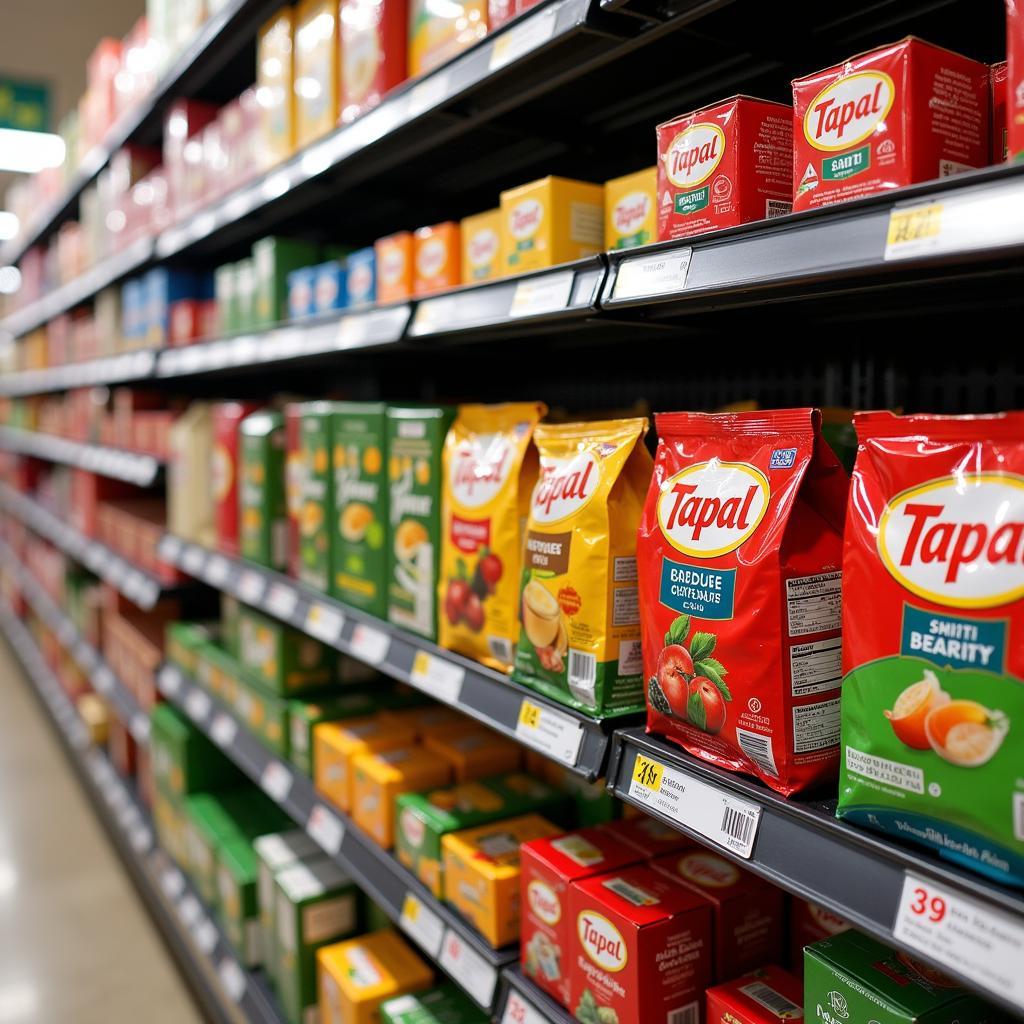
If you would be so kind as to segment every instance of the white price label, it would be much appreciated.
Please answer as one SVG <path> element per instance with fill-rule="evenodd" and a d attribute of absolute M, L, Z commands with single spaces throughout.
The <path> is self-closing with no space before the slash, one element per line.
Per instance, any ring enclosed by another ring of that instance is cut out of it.
<path fill-rule="evenodd" d="M 237 961 L 230 957 L 226 957 L 219 963 L 218 972 L 221 983 L 228 997 L 236 1004 L 240 1002 L 246 990 L 246 980 L 245 975 Z"/>
<path fill-rule="evenodd" d="M 228 578 L 230 567 L 229 563 L 222 557 L 214 554 L 210 558 L 206 566 L 205 575 L 206 581 L 211 585 L 218 588 L 222 587 Z"/>
<path fill-rule="evenodd" d="M 263 594 L 265 586 L 265 579 L 254 571 L 246 570 L 240 575 L 237 586 L 237 595 L 239 599 L 248 604 L 253 605 L 259 601 Z"/>
<path fill-rule="evenodd" d="M 199 575 L 203 567 L 204 557 L 204 552 L 198 547 L 192 546 L 186 549 L 181 559 L 182 568 L 191 575 L 195 576 Z"/>
<path fill-rule="evenodd" d="M 458 934 L 448 928 L 444 936 L 439 963 L 481 1007 L 490 1008 L 497 979 L 497 971 L 480 954 L 462 940 Z"/>
<path fill-rule="evenodd" d="M 173 868 L 168 868 L 163 873 L 161 879 L 161 885 L 164 892 L 169 899 L 173 901 L 177 900 L 185 889 L 185 880 L 181 872 Z"/>
<path fill-rule="evenodd" d="M 556 23 L 556 11 L 548 8 L 510 28 L 494 40 L 488 69 L 493 72 L 517 60 L 550 40 L 554 32 Z"/>
<path fill-rule="evenodd" d="M 445 703 L 456 704 L 459 699 L 465 674 L 465 668 L 422 650 L 415 653 L 410 676 L 410 683 Z"/>
<path fill-rule="evenodd" d="M 448 96 L 449 88 L 449 77 L 447 71 L 430 75 L 410 90 L 408 97 L 408 108 L 410 117 L 414 117 L 435 106 Z"/>
<path fill-rule="evenodd" d="M 211 736 L 220 747 L 225 748 L 232 744 L 237 734 L 238 728 L 237 722 L 229 715 L 223 712 L 217 714 L 212 724 L 211 731 Z"/>
<path fill-rule="evenodd" d="M 132 846 L 136 853 L 141 855 L 146 853 L 152 847 L 152 834 L 146 826 L 140 824 L 131 831 L 129 838 Z"/>
<path fill-rule="evenodd" d="M 119 590 L 123 588 L 131 572 L 130 568 L 123 562 L 119 559 L 114 558 L 110 558 L 109 563 L 106 569 L 106 578 L 113 586 Z"/>
<path fill-rule="evenodd" d="M 399 924 L 402 929 L 421 946 L 431 958 L 436 959 L 440 951 L 445 927 L 440 917 L 430 909 L 413 892 L 408 892 L 404 899 Z"/>
<path fill-rule="evenodd" d="M 335 644 L 339 640 L 344 623 L 344 617 L 341 612 L 319 603 L 315 603 L 310 606 L 306 617 L 305 628 L 307 632 L 328 644 Z"/>
<path fill-rule="evenodd" d="M 512 317 L 518 317 L 542 314 L 564 309 L 569 301 L 575 275 L 573 271 L 564 271 L 528 279 L 518 283 L 514 291 L 509 314 Z"/>
<path fill-rule="evenodd" d="M 985 905 L 934 881 L 906 872 L 893 931 L 895 939 L 938 962 L 959 972 L 1024 1009 L 1024 923 L 1008 914 Z"/>
<path fill-rule="evenodd" d="M 143 712 L 137 712 L 132 716 L 130 726 L 130 731 L 133 737 L 138 744 L 145 746 L 148 742 L 150 734 L 150 720 Z"/>
<path fill-rule="evenodd" d="M 613 290 L 613 299 L 639 298 L 680 291 L 685 287 L 689 267 L 692 257 L 692 248 L 685 248 L 665 253 L 626 259 L 619 266 Z"/>
<path fill-rule="evenodd" d="M 69 647 L 76 637 L 76 630 L 70 620 L 64 619 L 60 623 L 57 633 L 58 638 L 62 646 Z"/>
<path fill-rule="evenodd" d="M 359 622 L 354 628 L 350 646 L 350 651 L 352 656 L 370 665 L 378 666 L 385 660 L 390 646 L 390 637 L 384 631 Z"/>
<path fill-rule="evenodd" d="M 192 933 L 196 944 L 204 955 L 208 956 L 212 954 L 218 942 L 218 936 L 217 929 L 209 918 L 203 917 L 193 928 Z"/>
<path fill-rule="evenodd" d="M 339 323 L 335 343 L 337 348 L 345 349 L 362 346 L 369 336 L 371 320 L 368 314 L 346 316 Z"/>
<path fill-rule="evenodd" d="M 198 724 L 203 723 L 211 711 L 211 698 L 203 691 L 197 688 L 191 691 L 188 696 L 185 703 L 187 714 Z"/>
<path fill-rule="evenodd" d="M 667 766 L 639 751 L 635 757 L 629 794 L 636 801 L 671 818 L 707 839 L 747 859 L 751 857 L 760 820 L 761 808 Z"/>
<path fill-rule="evenodd" d="M 95 690 L 103 695 L 109 694 L 113 688 L 115 683 L 115 678 L 111 670 L 105 665 L 97 670 L 92 679 Z"/>
<path fill-rule="evenodd" d="M 332 855 L 338 855 L 344 836 L 344 827 L 342 823 L 334 814 L 321 804 L 316 804 L 311 812 L 307 824 L 306 831 L 322 848 Z"/>
<path fill-rule="evenodd" d="M 508 998 L 505 1005 L 501 1019 L 501 1024 L 548 1024 L 546 1017 L 542 1014 L 528 1001 L 514 989 L 510 987 Z"/>
<path fill-rule="evenodd" d="M 202 908 L 198 900 L 193 894 L 189 893 L 181 901 L 178 906 L 178 910 L 179 918 L 188 929 L 199 919 L 202 914 Z"/>
<path fill-rule="evenodd" d="M 570 766 L 574 766 L 578 760 L 584 734 L 583 725 L 568 715 L 540 704 L 528 698 L 523 698 L 516 726 L 516 736 L 527 744 Z"/>
<path fill-rule="evenodd" d="M 282 803 L 290 793 L 293 781 L 293 774 L 280 762 L 275 760 L 268 763 L 261 776 L 260 781 L 261 788 L 277 803 Z"/>
<path fill-rule="evenodd" d="M 182 543 L 177 537 L 167 534 L 162 537 L 159 547 L 159 551 L 160 557 L 170 562 L 176 562 L 181 550 Z"/>
<path fill-rule="evenodd" d="M 271 614 L 279 618 L 288 620 L 294 612 L 298 599 L 298 593 L 286 584 L 275 582 L 270 587 L 264 602 L 266 610 Z"/>

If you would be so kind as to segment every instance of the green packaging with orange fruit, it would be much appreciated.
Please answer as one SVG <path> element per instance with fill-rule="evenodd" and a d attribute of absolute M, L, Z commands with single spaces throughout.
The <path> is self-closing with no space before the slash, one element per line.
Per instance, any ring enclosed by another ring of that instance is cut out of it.
<path fill-rule="evenodd" d="M 1009 884 L 1024 885 L 1024 781 L 1017 733 L 1024 724 L 1024 413 L 968 417 L 902 416 L 879 411 L 855 416 L 859 442 L 846 525 L 843 589 L 842 755 L 838 814 L 844 818 L 935 849 L 945 857 Z"/>

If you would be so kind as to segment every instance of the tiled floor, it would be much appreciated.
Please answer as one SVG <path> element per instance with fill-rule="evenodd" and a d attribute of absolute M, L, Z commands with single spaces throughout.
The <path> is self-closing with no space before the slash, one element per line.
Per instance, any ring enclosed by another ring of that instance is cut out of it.
<path fill-rule="evenodd" d="M 0 640 L 0 1024 L 191 1024 L 202 1019 L 121 863 L 107 839 L 21 671 L 5 644 Z"/>

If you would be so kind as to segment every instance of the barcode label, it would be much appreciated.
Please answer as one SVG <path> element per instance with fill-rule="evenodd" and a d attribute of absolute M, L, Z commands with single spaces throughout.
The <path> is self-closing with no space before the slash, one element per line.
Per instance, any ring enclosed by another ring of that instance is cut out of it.
<path fill-rule="evenodd" d="M 770 199 L 766 201 L 766 211 L 765 215 L 766 219 L 771 219 L 789 214 L 792 209 L 792 204 L 788 201 Z"/>
<path fill-rule="evenodd" d="M 595 691 L 596 681 L 596 655 L 570 648 L 569 653 L 567 680 L 570 691 L 575 698 L 587 706 L 596 707 Z"/>
<path fill-rule="evenodd" d="M 681 1007 L 670 1010 L 666 1016 L 666 1024 L 698 1024 L 699 1020 L 699 1005 L 697 1000 Z"/>
<path fill-rule="evenodd" d="M 510 642 L 507 638 L 494 636 L 488 636 L 488 645 L 491 653 L 496 659 L 510 665 L 513 656 Z"/>
<path fill-rule="evenodd" d="M 741 749 L 764 773 L 777 778 L 778 772 L 773 755 L 770 737 L 737 728 L 736 730 L 737 740 Z"/>
<path fill-rule="evenodd" d="M 744 813 L 731 807 L 727 806 L 724 810 L 721 828 L 722 832 L 741 842 L 745 845 L 749 842 L 755 821 Z"/>
<path fill-rule="evenodd" d="M 658 902 L 657 898 L 643 889 L 619 877 L 614 877 L 603 882 L 603 886 L 617 895 L 636 906 L 649 906 Z"/>
<path fill-rule="evenodd" d="M 741 987 L 739 991 L 743 993 L 778 1017 L 784 1019 L 792 1019 L 803 1016 L 802 1007 L 794 1003 L 786 997 L 763 982 L 755 981 Z"/>

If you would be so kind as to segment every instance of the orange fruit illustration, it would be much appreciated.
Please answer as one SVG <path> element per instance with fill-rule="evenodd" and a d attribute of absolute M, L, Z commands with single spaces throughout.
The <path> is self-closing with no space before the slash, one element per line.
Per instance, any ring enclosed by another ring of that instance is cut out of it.
<path fill-rule="evenodd" d="M 884 712 L 897 738 L 906 745 L 915 749 L 926 750 L 931 747 L 925 728 L 925 722 L 931 710 L 949 703 L 950 696 L 942 690 L 935 674 L 929 670 L 924 670 L 924 678 L 903 690 L 898 697 L 892 709 Z"/>
<path fill-rule="evenodd" d="M 1003 712 L 990 710 L 974 700 L 955 700 L 930 711 L 925 722 L 926 734 L 931 746 L 940 757 L 953 764 L 966 767 L 975 767 L 986 763 L 998 750 L 1008 730 L 1008 722 Z"/>

